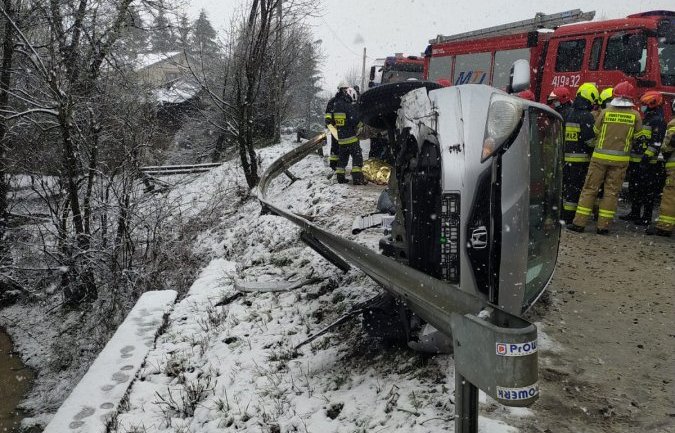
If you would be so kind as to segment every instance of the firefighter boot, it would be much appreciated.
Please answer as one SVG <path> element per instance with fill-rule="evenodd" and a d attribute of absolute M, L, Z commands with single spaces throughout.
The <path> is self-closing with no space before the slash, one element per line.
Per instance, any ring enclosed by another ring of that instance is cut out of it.
<path fill-rule="evenodd" d="M 652 221 L 653 207 L 648 205 L 644 205 L 643 210 L 642 217 L 635 220 L 635 224 L 639 226 L 648 226 L 650 225 Z"/>
<path fill-rule="evenodd" d="M 642 219 L 640 217 L 640 213 L 639 209 L 635 206 L 631 206 L 631 210 L 628 214 L 622 215 L 618 217 L 620 220 L 632 222 Z"/>
<path fill-rule="evenodd" d="M 353 185 L 366 185 L 369 183 L 368 182 L 364 177 L 362 172 L 354 172 L 352 173 Z"/>
<path fill-rule="evenodd" d="M 654 226 L 649 226 L 645 231 L 646 236 L 647 235 L 654 235 L 666 237 L 671 237 L 672 233 L 669 231 L 658 228 Z"/>
<path fill-rule="evenodd" d="M 340 173 L 336 172 L 336 178 L 338 183 L 340 184 L 344 184 L 349 182 L 348 179 L 346 179 L 345 173 Z"/>

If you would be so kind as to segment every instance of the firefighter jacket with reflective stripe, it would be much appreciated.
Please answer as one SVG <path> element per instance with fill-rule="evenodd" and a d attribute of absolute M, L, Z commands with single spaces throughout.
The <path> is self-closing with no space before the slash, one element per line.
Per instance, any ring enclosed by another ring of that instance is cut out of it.
<path fill-rule="evenodd" d="M 592 157 L 593 160 L 598 160 L 608 165 L 628 165 L 630 158 L 630 154 L 634 139 L 638 139 L 647 135 L 647 132 L 643 130 L 641 118 L 639 112 L 630 107 L 618 107 L 610 105 L 601 112 L 596 121 L 594 126 L 594 130 L 596 134 L 596 145 Z"/>
<path fill-rule="evenodd" d="M 332 124 L 336 127 L 338 134 L 338 143 L 342 145 L 358 143 L 357 130 L 359 122 L 357 110 L 357 106 L 352 103 L 352 99 L 344 93 L 338 92 L 334 98 L 332 117 Z"/>
<path fill-rule="evenodd" d="M 334 108 L 335 96 L 328 101 L 325 113 L 325 124 L 326 126 L 330 125 L 334 125 L 333 118 L 333 114 Z"/>
<path fill-rule="evenodd" d="M 666 131 L 666 124 L 662 107 L 658 107 L 654 109 L 648 109 L 645 113 L 643 121 L 643 129 L 644 133 L 641 139 L 638 140 L 638 146 L 635 146 L 631 152 L 631 162 L 640 162 L 644 157 L 648 162 L 653 164 L 657 163 L 659 150 L 664 138 Z"/>
<path fill-rule="evenodd" d="M 668 123 L 666 132 L 661 149 L 662 152 L 666 161 L 666 169 L 675 169 L 675 117 Z"/>
<path fill-rule="evenodd" d="M 593 130 L 594 118 L 591 112 L 592 107 L 590 103 L 581 97 L 577 97 L 574 101 L 571 108 L 564 119 L 565 123 L 564 136 L 565 134 L 564 155 L 564 161 L 567 163 L 588 163 L 590 160 L 593 141 L 595 134 Z"/>

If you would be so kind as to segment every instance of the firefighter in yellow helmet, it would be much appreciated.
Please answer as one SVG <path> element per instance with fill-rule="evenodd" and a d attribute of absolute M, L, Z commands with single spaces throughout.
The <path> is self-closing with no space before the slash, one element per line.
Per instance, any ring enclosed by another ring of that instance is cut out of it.
<path fill-rule="evenodd" d="M 593 129 L 595 119 L 591 112 L 599 93 L 595 85 L 591 83 L 584 83 L 579 88 L 575 99 L 564 120 L 565 130 L 563 177 L 563 218 L 566 224 L 571 224 L 576 212 L 580 195 L 591 159 L 592 147 L 595 136 Z"/>
<path fill-rule="evenodd" d="M 659 213 L 655 227 L 649 227 L 645 233 L 649 235 L 654 234 L 662 236 L 670 237 L 675 226 L 675 117 L 668 123 L 666 134 L 662 145 L 661 150 L 666 160 L 666 168 L 667 178 L 662 193 Z M 675 112 L 675 100 L 673 103 L 673 112 Z"/>
<path fill-rule="evenodd" d="M 613 92 L 614 98 L 606 109 L 602 111 L 595 122 L 594 129 L 597 139 L 572 226 L 567 226 L 571 231 L 583 232 L 592 213 L 592 209 L 600 186 L 604 184 L 604 195 L 600 202 L 597 229 L 597 234 L 609 234 L 608 226 L 615 216 L 619 193 L 630 158 L 630 151 L 634 140 L 644 135 L 640 113 L 634 109 L 635 89 L 631 83 L 625 81 L 616 85 Z"/>

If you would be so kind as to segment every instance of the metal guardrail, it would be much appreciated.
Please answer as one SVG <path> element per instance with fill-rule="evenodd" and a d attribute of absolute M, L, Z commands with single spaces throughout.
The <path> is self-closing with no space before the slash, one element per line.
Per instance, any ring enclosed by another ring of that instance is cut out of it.
<path fill-rule="evenodd" d="M 310 234 L 332 251 L 365 273 L 389 291 L 403 298 L 422 318 L 447 335 L 451 335 L 451 312 L 477 314 L 487 306 L 485 301 L 472 294 L 463 291 L 457 286 L 441 281 L 415 269 L 405 266 L 391 258 L 382 255 L 362 245 L 328 232 L 302 217 L 276 205 L 268 199 L 267 190 L 272 181 L 290 167 L 320 147 L 325 142 L 325 134 L 322 133 L 292 150 L 271 164 L 261 177 L 258 196 L 264 207 L 296 224 L 304 231 Z"/>
<path fill-rule="evenodd" d="M 287 219 L 302 228 L 304 237 L 313 237 L 314 249 L 326 257 L 335 254 L 360 269 L 388 291 L 404 299 L 410 309 L 447 336 L 452 336 L 455 362 L 455 431 L 459 433 L 478 433 L 478 390 L 480 389 L 500 403 L 509 406 L 527 407 L 533 404 L 539 397 L 538 375 L 537 328 L 526 320 L 508 313 L 478 297 L 462 290 L 459 286 L 446 283 L 380 254 L 368 248 L 324 230 L 301 216 L 276 206 L 268 197 L 267 190 L 273 180 L 303 158 L 323 145 L 327 135 L 320 134 L 274 161 L 261 177 L 258 192 L 258 197 L 263 207 L 271 212 Z"/>
<path fill-rule="evenodd" d="M 210 171 L 213 168 L 220 166 L 223 163 L 206 163 L 202 164 L 180 165 L 150 166 L 139 167 L 139 170 L 144 173 L 151 176 L 163 176 L 185 174 L 201 173 Z"/>

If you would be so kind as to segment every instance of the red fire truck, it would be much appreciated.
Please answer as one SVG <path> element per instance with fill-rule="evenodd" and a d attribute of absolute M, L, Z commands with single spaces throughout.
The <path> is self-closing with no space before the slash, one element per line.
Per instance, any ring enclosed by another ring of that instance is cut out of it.
<path fill-rule="evenodd" d="M 377 59 L 379 64 L 373 65 L 370 70 L 370 74 L 368 86 L 369 88 L 384 84 L 404 81 L 411 78 L 421 79 L 424 71 L 424 58 L 416 56 L 405 56 L 401 53 L 396 53 L 395 56 L 390 56 L 383 59 Z"/>
<path fill-rule="evenodd" d="M 531 19 L 451 36 L 438 36 L 430 42 L 425 53 L 425 78 L 434 81 L 445 79 L 454 84 L 481 83 L 504 89 L 508 85 L 511 66 L 516 59 L 528 59 L 531 70 L 531 88 L 539 102 L 545 102 L 552 89 L 558 86 L 568 86 L 575 92 L 579 85 L 585 82 L 594 82 L 601 91 L 624 80 L 630 81 L 638 91 L 638 96 L 648 90 L 659 90 L 665 97 L 666 119 L 672 116 L 670 105 L 675 94 L 675 11 L 652 11 L 631 15 L 625 18 L 594 22 L 580 22 L 592 20 L 594 12 L 583 13 L 579 9 L 550 15 L 538 14 Z"/>

